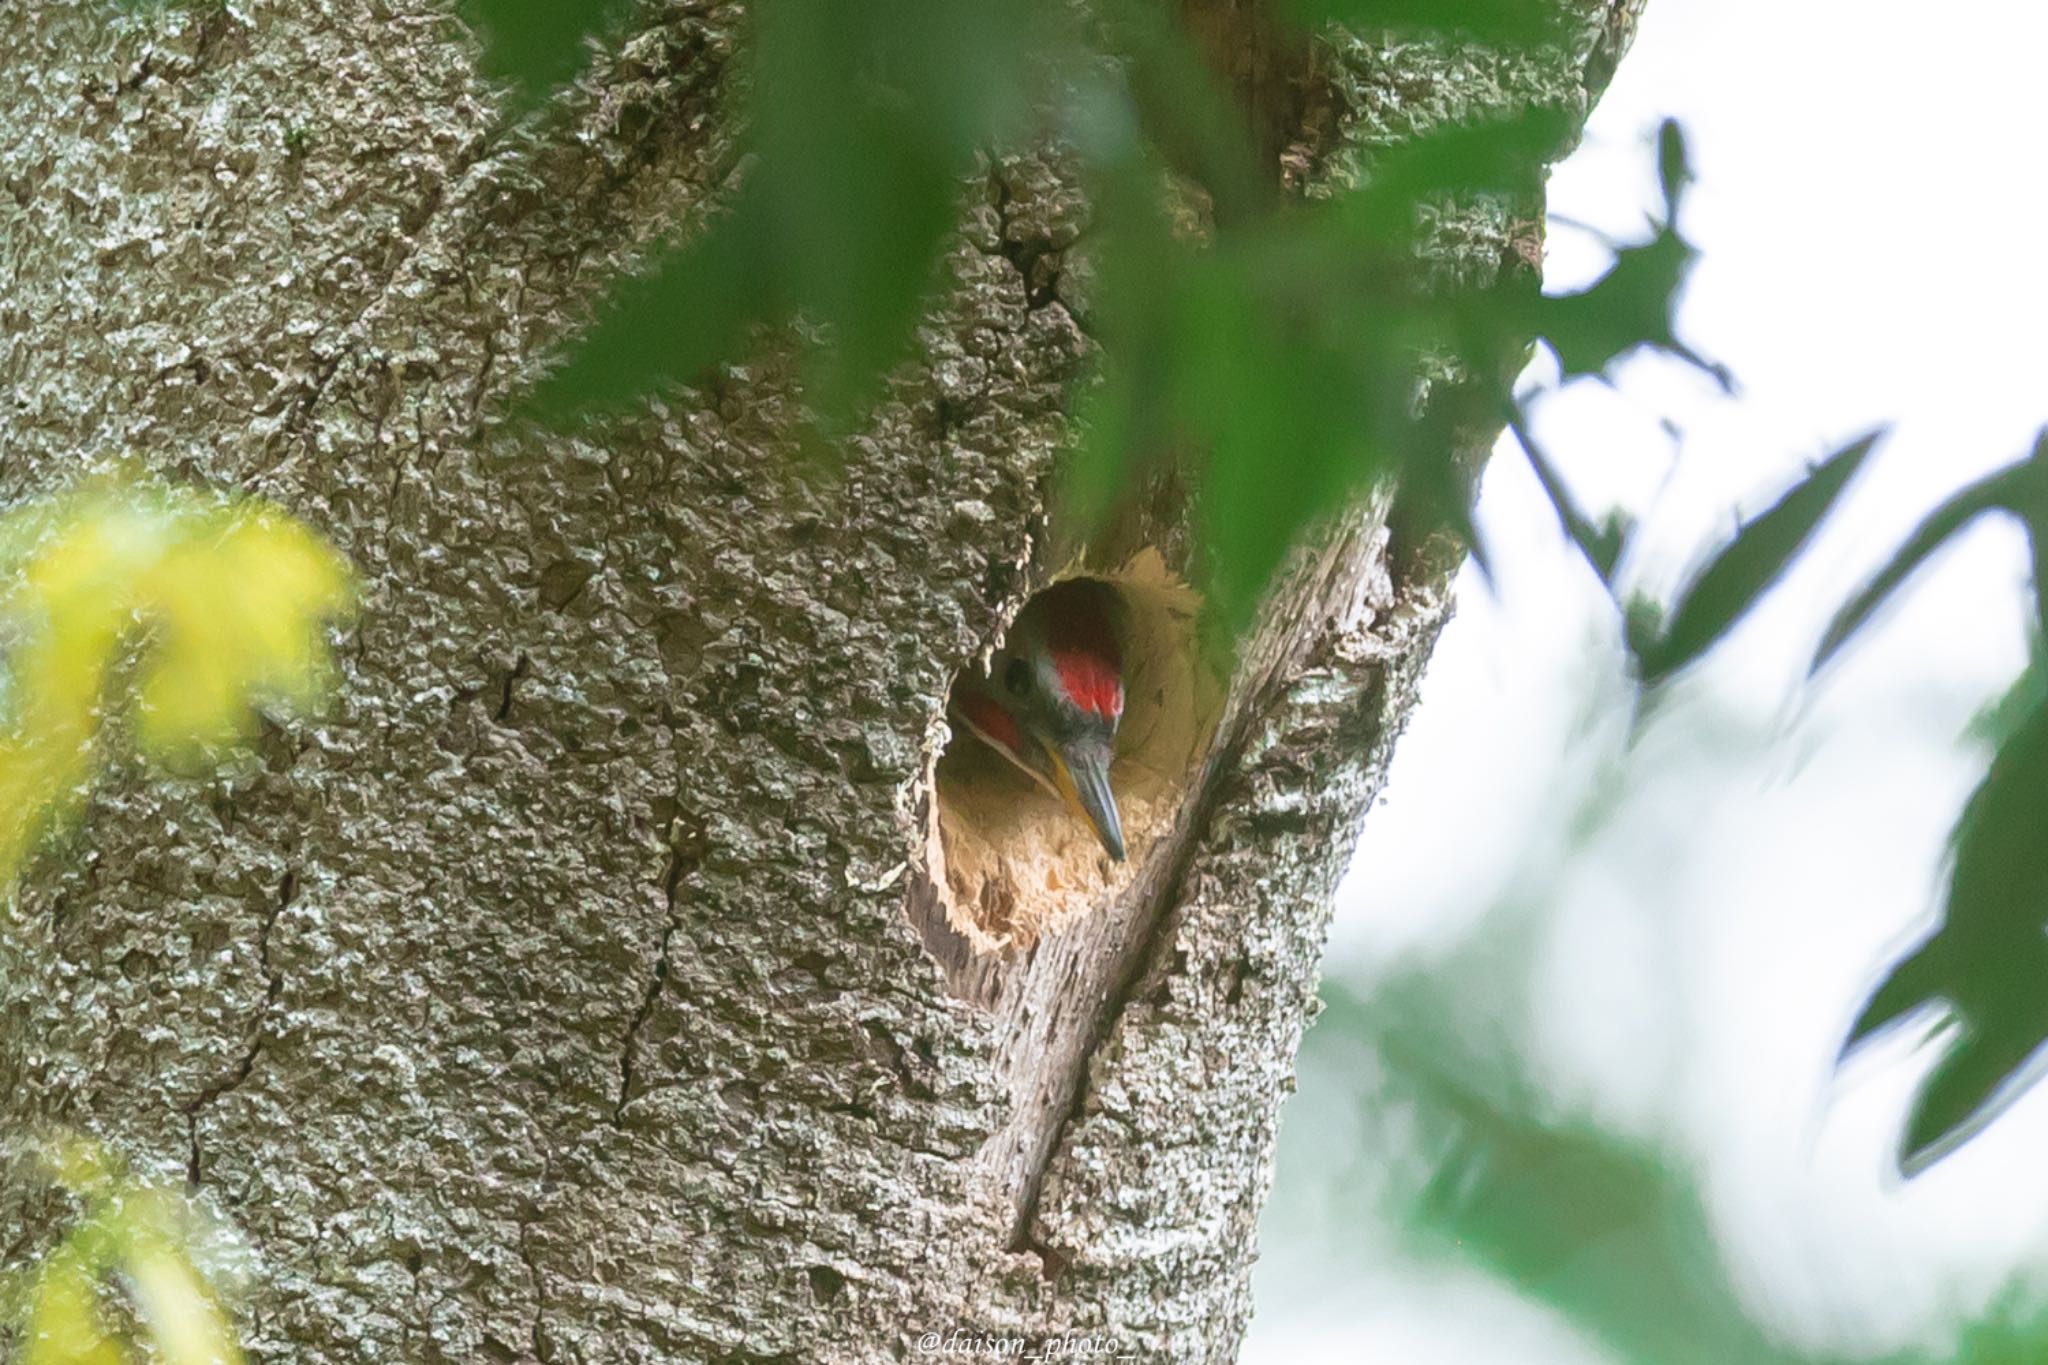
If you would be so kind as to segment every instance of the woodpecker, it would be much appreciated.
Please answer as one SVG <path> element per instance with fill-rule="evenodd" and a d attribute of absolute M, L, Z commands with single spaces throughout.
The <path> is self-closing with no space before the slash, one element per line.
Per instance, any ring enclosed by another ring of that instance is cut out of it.
<path fill-rule="evenodd" d="M 1114 589 L 1097 580 L 1075 579 L 1053 585 L 1027 604 L 994 657 L 987 677 L 964 675 L 953 690 L 953 710 L 972 732 L 1056 796 L 1087 822 L 1111 858 L 1121 863 L 1126 851 L 1117 807 L 1109 778 L 1115 737 L 1124 707 L 1120 632 L 1122 604 Z"/>

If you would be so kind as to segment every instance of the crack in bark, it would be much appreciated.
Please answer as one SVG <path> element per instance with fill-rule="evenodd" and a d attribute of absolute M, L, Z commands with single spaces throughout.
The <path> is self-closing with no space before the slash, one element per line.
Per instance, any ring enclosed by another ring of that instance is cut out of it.
<path fill-rule="evenodd" d="M 502 684 L 499 702 L 493 713 L 493 721 L 502 724 L 507 722 L 514 704 L 516 684 L 530 674 L 530 657 L 522 650 L 512 668 L 508 669 Z"/>
<path fill-rule="evenodd" d="M 544 1277 L 531 1247 L 531 1231 L 540 1218 L 537 1210 L 535 1215 L 518 1220 L 517 1252 L 531 1279 L 534 1303 L 528 1326 L 528 1349 L 535 1360 L 547 1365 L 551 1357 L 545 1332 L 545 1319 L 548 1307 Z M 548 1168 L 544 1167 L 542 1181 L 544 1189 L 548 1178 Z"/>
<path fill-rule="evenodd" d="M 1065 1101 L 1056 1107 L 1061 1116 L 1029 1157 L 1016 1190 L 1016 1215 L 1010 1229 L 1009 1248 L 1013 1253 L 1033 1252 L 1041 1259 L 1047 1280 L 1057 1278 L 1072 1259 L 1039 1237 L 1036 1227 L 1045 1186 L 1072 1129 L 1086 1114 L 1092 1064 L 1144 983 L 1159 971 L 1159 954 L 1174 941 L 1168 930 L 1185 898 L 1187 879 L 1219 809 L 1239 775 L 1250 739 L 1294 675 L 1312 658 L 1338 612 L 1335 605 L 1362 582 L 1375 553 L 1372 542 L 1384 519 L 1385 505 L 1378 505 L 1333 538 L 1315 561 L 1302 565 L 1304 599 L 1313 605 L 1300 612 L 1293 627 L 1272 642 L 1269 661 L 1226 718 L 1187 802 L 1188 820 L 1174 835 L 1164 876 L 1152 887 L 1127 939 L 1116 950 L 1116 962 L 1101 1006 L 1089 1015 L 1082 1042 L 1054 1089 Z"/>
<path fill-rule="evenodd" d="M 282 913 L 295 899 L 300 885 L 296 869 L 287 869 L 257 935 L 258 964 L 265 981 L 264 999 L 255 1016 L 249 1040 L 236 1064 L 223 1077 L 208 1085 L 181 1108 L 186 1120 L 188 1143 L 187 1178 L 189 1187 L 198 1188 L 202 1175 L 202 1156 L 198 1133 L 198 1116 L 201 1110 L 241 1085 L 250 1075 L 265 1043 L 265 1023 L 281 997 L 283 977 L 271 964 L 270 946 L 271 934 Z"/>
<path fill-rule="evenodd" d="M 424 1268 L 424 1258 L 416 1243 L 407 1249 L 400 1261 L 409 1276 L 410 1290 L 408 1305 L 411 1316 L 400 1316 L 399 1321 L 402 1338 L 409 1356 L 417 1355 L 414 1338 L 427 1330 L 427 1310 L 422 1301 L 422 1288 L 421 1281 Z M 382 1232 L 387 1241 L 396 1242 L 401 1240 L 396 1230 L 394 1214 L 388 1210 L 383 1220 Z"/>
<path fill-rule="evenodd" d="M 281 429 L 309 450 L 313 444 L 315 411 L 346 362 L 369 345 L 364 325 L 395 297 L 401 275 L 426 247 L 426 229 L 452 204 L 464 203 L 463 182 L 474 169 L 495 156 L 514 126 L 507 120 L 484 129 L 474 145 L 452 162 L 438 182 L 427 187 L 420 200 L 401 211 L 399 240 L 402 244 L 368 292 L 364 302 L 339 330 L 340 344 L 327 357 L 316 357 L 310 381 L 290 403 L 292 408 Z"/>
<path fill-rule="evenodd" d="M 622 1040 L 619 1056 L 620 1091 L 610 1117 L 614 1128 L 624 1128 L 624 1110 L 633 1096 L 638 1037 L 665 988 L 671 969 L 671 946 L 678 926 L 675 910 L 678 887 L 692 856 L 684 845 L 673 847 L 663 879 L 665 922 L 657 953 L 654 971 Z"/>
<path fill-rule="evenodd" d="M 1068 1134 L 1085 1114 L 1092 1063 L 1145 980 L 1152 975 L 1160 951 L 1172 942 L 1171 934 L 1163 933 L 1183 899 L 1187 875 L 1243 754 L 1257 710 L 1248 706 L 1204 775 L 1200 789 L 1190 798 L 1193 814 L 1171 852 L 1169 869 L 1157 886 L 1123 950 L 1101 1007 L 1092 1014 L 1086 1038 L 1063 1085 L 1067 1092 L 1064 1108 L 1041 1152 L 1024 1173 L 1008 1248 L 1014 1253 L 1030 1252 L 1040 1257 L 1046 1280 L 1057 1279 L 1072 1259 L 1037 1236 L 1035 1228 L 1044 1188 Z"/>
<path fill-rule="evenodd" d="M 1032 312 L 1057 303 L 1057 288 L 1063 272 L 1065 248 L 1053 245 L 1050 240 L 1030 241 L 1012 235 L 1011 205 L 1017 200 L 998 162 L 991 167 L 990 178 L 997 195 L 994 207 L 998 223 L 997 252 L 1018 273 L 1026 298 L 1026 312 Z M 1039 263 L 1049 261 L 1047 277 L 1041 285 L 1032 278 Z"/>

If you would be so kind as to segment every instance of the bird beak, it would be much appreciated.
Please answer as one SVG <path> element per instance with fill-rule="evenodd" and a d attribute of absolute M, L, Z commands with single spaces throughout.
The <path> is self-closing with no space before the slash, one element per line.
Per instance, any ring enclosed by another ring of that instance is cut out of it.
<path fill-rule="evenodd" d="M 1118 810 L 1109 780 L 1111 747 L 1108 743 L 1084 740 L 1066 749 L 1050 748 L 1058 789 L 1071 808 L 1086 819 L 1113 860 L 1120 863 L 1125 859 L 1125 848 Z"/>

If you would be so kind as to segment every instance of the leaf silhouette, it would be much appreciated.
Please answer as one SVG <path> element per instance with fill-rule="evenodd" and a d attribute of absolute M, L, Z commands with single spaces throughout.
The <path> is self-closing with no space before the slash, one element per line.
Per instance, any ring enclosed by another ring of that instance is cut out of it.
<path fill-rule="evenodd" d="M 1900 587 L 1934 553 L 1984 512 L 2014 505 L 2020 467 L 2014 466 L 1997 472 L 1961 490 L 1924 518 L 1887 564 L 1850 598 L 1828 625 L 1808 672 L 1818 672 L 1863 628 Z"/>
<path fill-rule="evenodd" d="M 1943 921 L 1937 932 L 1893 969 L 1859 1015 L 1844 1045 L 1845 1056 L 1884 1029 L 1925 1008 L 1944 1004 L 1954 1042 L 1918 1092 L 1900 1148 L 1900 1167 L 1909 1175 L 1925 1169 L 1977 1134 L 2039 1078 L 2042 1045 L 2048 1037 L 2048 845 L 2040 837 L 2040 794 L 2048 789 L 2048 707 L 2038 706 L 2000 748 L 1959 822 Z"/>
<path fill-rule="evenodd" d="M 1881 429 L 1864 435 L 1823 461 L 1769 509 L 1745 525 L 1681 595 L 1662 634 L 1637 652 L 1644 682 L 1653 685 L 1693 661 L 1720 639 L 1785 572 L 1883 434 Z"/>
<path fill-rule="evenodd" d="M 1682 126 L 1667 117 L 1660 126 L 1658 137 L 1658 160 L 1660 187 L 1665 203 L 1665 222 L 1675 228 L 1684 192 L 1695 179 Z"/>

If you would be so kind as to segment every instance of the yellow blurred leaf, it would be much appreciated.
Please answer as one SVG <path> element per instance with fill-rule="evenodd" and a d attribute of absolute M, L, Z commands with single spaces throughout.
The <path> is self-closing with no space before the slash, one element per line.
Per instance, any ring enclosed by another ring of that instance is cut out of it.
<path fill-rule="evenodd" d="M 28 1310 L 22 1365 L 126 1365 L 126 1355 L 103 1326 L 97 1306 L 95 1283 L 89 1267 L 79 1255 L 67 1248 L 50 1255 L 37 1274 Z"/>
<path fill-rule="evenodd" d="M 322 625 L 350 608 L 352 582 L 345 562 L 304 524 L 265 504 L 152 483 L 106 485 L 31 505 L 0 520 L 0 611 L 15 633 L 8 657 L 5 726 L 0 732 L 0 886 L 11 883 L 36 836 L 80 803 L 95 768 L 94 748 L 111 680 L 131 639 L 148 642 L 136 677 L 138 738 L 148 752 L 167 761 L 205 761 L 253 730 L 257 705 L 308 706 L 324 692 L 330 669 Z"/>
<path fill-rule="evenodd" d="M 48 1179 L 83 1201 L 83 1216 L 37 1271 L 25 1308 L 26 1365 L 120 1365 L 143 1357 L 157 1365 L 242 1365 L 243 1357 L 220 1302 L 189 1251 L 201 1222 L 180 1194 L 134 1177 L 114 1151 L 79 1135 L 58 1131 L 35 1145 Z M 100 1298 L 119 1280 L 147 1343 L 110 1331 L 99 1313 Z"/>
<path fill-rule="evenodd" d="M 133 1228 L 124 1264 L 151 1340 L 165 1365 L 241 1365 L 243 1358 L 225 1319 L 204 1281 L 175 1242 L 154 1228 Z"/>
<path fill-rule="evenodd" d="M 320 634 L 321 621 L 344 608 L 349 576 L 338 557 L 301 525 L 272 511 L 236 510 L 205 528 L 212 534 L 171 548 L 144 579 L 139 606 L 159 622 L 159 641 L 141 687 L 141 736 L 150 749 L 171 757 L 215 749 L 247 731 L 251 717 L 246 698 L 258 696 L 297 705 L 309 704 L 322 689 L 326 657 Z"/>

